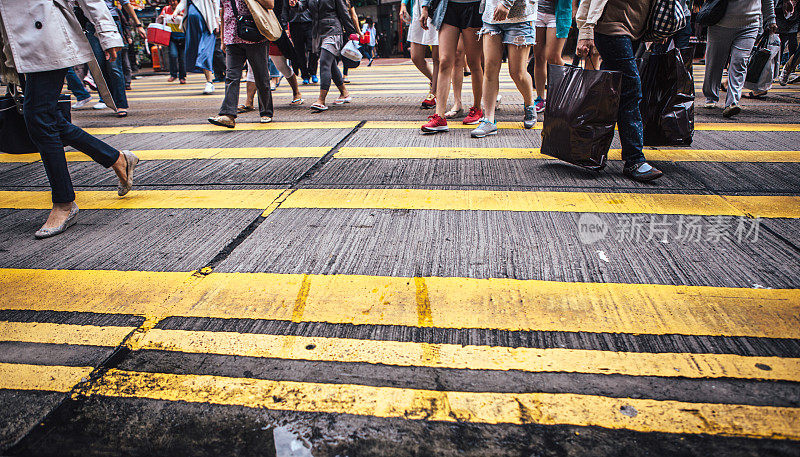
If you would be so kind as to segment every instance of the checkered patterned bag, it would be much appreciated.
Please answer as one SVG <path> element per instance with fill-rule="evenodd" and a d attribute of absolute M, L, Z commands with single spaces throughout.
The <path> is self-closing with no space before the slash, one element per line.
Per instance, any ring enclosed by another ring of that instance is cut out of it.
<path fill-rule="evenodd" d="M 686 6 L 683 0 L 653 0 L 653 3 L 645 33 L 642 39 L 649 42 L 662 40 L 671 36 L 680 30 L 685 27 L 688 13 Z"/>

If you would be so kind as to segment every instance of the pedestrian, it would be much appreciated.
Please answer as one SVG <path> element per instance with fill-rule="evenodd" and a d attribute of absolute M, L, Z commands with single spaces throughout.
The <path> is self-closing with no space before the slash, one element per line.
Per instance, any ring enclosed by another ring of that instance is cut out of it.
<path fill-rule="evenodd" d="M 640 109 L 641 93 L 641 81 L 634 54 L 640 40 L 644 33 L 653 0 L 583 0 L 578 7 L 576 18 L 579 31 L 577 47 L 578 54 L 588 58 L 595 45 L 602 59 L 601 69 L 618 71 L 622 73 L 622 84 L 620 96 L 620 103 L 617 120 L 624 164 L 623 173 L 632 179 L 638 181 L 651 181 L 662 176 L 662 172 L 648 163 L 643 152 L 643 123 Z"/>
<path fill-rule="evenodd" d="M 185 60 L 185 35 L 181 27 L 181 23 L 183 18 L 183 12 L 179 15 L 174 15 L 176 9 L 178 4 L 178 0 L 169 0 L 167 5 L 162 9 L 158 19 L 162 23 L 170 28 L 169 57 L 169 66 L 170 76 L 167 81 L 172 82 L 178 79 L 180 84 L 186 84 L 186 78 L 187 76 Z"/>
<path fill-rule="evenodd" d="M 481 107 L 483 72 L 481 62 L 481 47 L 476 34 L 483 24 L 480 11 L 481 2 L 472 0 L 439 0 L 432 12 L 429 10 L 433 0 L 422 0 L 420 22 L 423 29 L 428 29 L 428 17 L 432 18 L 432 26 L 438 30 L 440 64 L 437 79 L 437 100 L 436 113 L 428 118 L 428 122 L 420 128 L 423 133 L 445 132 L 449 130 L 445 116 L 446 99 L 448 99 L 453 68 L 455 64 L 459 39 L 463 40 L 467 64 L 471 72 L 472 82 L 473 104 L 462 124 L 469 125 L 478 124 L 483 115 Z"/>
<path fill-rule="evenodd" d="M 74 67 L 69 67 L 67 70 L 66 79 L 68 88 L 76 98 L 77 102 L 71 107 L 74 109 L 85 109 L 92 99 L 90 92 L 86 88 L 83 82 L 75 71 Z"/>
<path fill-rule="evenodd" d="M 203 93 L 207 95 L 214 92 L 213 75 L 213 60 L 215 49 L 215 35 L 218 31 L 219 9 L 219 0 L 181 0 L 172 16 L 183 14 L 182 28 L 185 34 L 185 62 L 189 71 L 202 71 L 206 80 Z"/>
<path fill-rule="evenodd" d="M 729 0 L 728 6 L 722 19 L 716 24 L 708 27 L 708 32 L 705 58 L 706 62 L 703 91 L 706 100 L 704 107 L 708 109 L 716 109 L 724 69 L 727 63 L 728 75 L 727 94 L 723 112 L 724 117 L 729 118 L 742 112 L 739 103 L 746 76 L 749 58 L 759 31 L 760 24 L 764 24 L 764 28 L 772 33 L 777 32 L 773 0 Z"/>
<path fill-rule="evenodd" d="M 781 41 L 781 52 L 778 56 L 782 55 L 784 48 L 788 51 L 788 58 L 786 64 L 782 69 L 780 73 L 779 80 L 781 85 L 787 85 L 789 77 L 796 67 L 798 62 L 798 41 L 797 37 L 800 20 L 800 5 L 798 5 L 798 0 L 777 0 L 775 4 L 775 9 L 776 21 Z"/>
<path fill-rule="evenodd" d="M 564 45 L 568 36 L 572 21 L 572 0 L 539 0 L 537 14 L 535 19 L 536 35 L 536 43 L 533 48 L 534 60 L 534 76 L 537 95 L 535 102 L 536 112 L 541 114 L 545 108 L 545 94 L 548 64 L 563 65 L 562 53 Z"/>
<path fill-rule="evenodd" d="M 277 50 L 277 55 L 273 49 L 278 47 L 270 43 L 269 57 L 281 76 L 285 77 L 292 90 L 293 95 L 289 105 L 302 105 L 304 100 L 300 91 L 297 77 L 290 67 L 286 58 Z M 255 110 L 254 99 L 256 92 L 255 78 L 253 71 L 248 71 L 246 78 L 246 96 L 244 104 L 240 104 L 236 111 L 240 114 Z"/>
<path fill-rule="evenodd" d="M 364 26 L 362 28 L 362 41 L 366 41 L 361 46 L 362 52 L 368 60 L 367 66 L 371 66 L 374 59 L 374 51 L 377 41 L 377 31 L 375 26 L 371 17 L 366 17 Z"/>
<path fill-rule="evenodd" d="M 313 50 L 312 41 L 312 21 L 311 16 L 308 10 L 301 10 L 289 7 L 289 0 L 283 0 L 282 14 L 284 19 L 283 22 L 288 23 L 289 32 L 295 51 L 295 60 L 291 62 L 296 72 L 301 76 L 303 85 L 318 82 L 317 71 L 318 57 L 317 53 Z"/>
<path fill-rule="evenodd" d="M 436 107 L 436 97 L 437 77 L 439 65 L 438 32 L 430 25 L 432 20 L 428 19 L 428 30 L 423 29 L 419 20 L 421 9 L 421 0 L 402 0 L 400 8 L 401 19 L 408 24 L 407 40 L 411 43 L 409 48 L 411 59 L 415 66 L 429 81 L 429 89 L 428 94 L 421 104 L 421 109 L 431 109 Z M 432 58 L 432 69 L 428 63 L 426 57 L 428 49 L 430 49 Z M 408 14 L 410 9 L 412 13 Z"/>
<path fill-rule="evenodd" d="M 0 50 L 4 55 L 0 62 L 0 72 L 8 83 L 21 83 L 24 87 L 23 115 L 30 139 L 39 151 L 51 187 L 53 207 L 46 222 L 35 234 L 36 238 L 47 238 L 60 234 L 75 223 L 78 209 L 64 151 L 65 144 L 85 153 L 106 168 L 112 168 L 119 179 L 118 196 L 125 196 L 131 189 L 134 170 L 139 159 L 130 152 L 117 150 L 67 121 L 57 106 L 59 97 L 69 68 L 93 60 L 93 50 L 71 9 L 62 8 L 51 0 L 0 0 Z M 103 0 L 78 0 L 79 5 L 96 32 L 95 37 L 105 54 L 106 61 L 113 62 L 122 46 L 122 40 L 109 9 Z"/>
<path fill-rule="evenodd" d="M 85 23 L 85 32 L 94 53 L 95 57 L 101 68 L 103 76 L 107 84 L 110 94 L 117 109 L 116 113 L 117 117 L 127 117 L 129 107 L 125 90 L 125 81 L 121 59 L 107 60 L 105 53 L 96 34 L 96 26 L 91 20 Z M 134 21 L 134 25 L 137 32 L 142 38 L 146 38 L 146 33 L 133 8 L 128 0 L 118 0 L 122 7 Z M 114 5 L 114 0 L 103 0 L 111 15 L 114 21 L 117 31 L 121 36 L 123 33 L 118 10 Z M 108 107 L 101 97 L 100 101 L 92 108 L 100 110 Z"/>
<path fill-rule="evenodd" d="M 537 0 L 486 0 L 483 16 L 483 26 L 479 33 L 482 39 L 485 62 L 482 92 L 485 116 L 471 133 L 472 138 L 482 138 L 489 135 L 496 135 L 498 131 L 495 120 L 495 108 L 499 91 L 499 78 L 502 62 L 504 47 L 508 46 L 508 57 L 509 73 L 517 88 L 523 97 L 524 103 L 523 125 L 525 129 L 532 129 L 538 119 L 533 101 L 533 85 L 531 77 L 527 70 L 527 64 L 531 46 L 536 42 L 536 33 L 532 25 L 537 13 Z"/>
<path fill-rule="evenodd" d="M 129 49 L 131 49 L 133 44 L 133 38 L 131 34 L 130 19 L 125 13 L 117 8 L 118 17 L 120 18 L 120 23 L 124 47 L 120 51 L 118 57 L 121 63 L 126 90 L 131 90 L 132 78 L 132 70 L 129 57 Z"/>
<path fill-rule="evenodd" d="M 269 84 L 267 59 L 268 41 L 264 38 L 257 42 L 248 41 L 238 36 L 237 31 L 237 16 L 246 16 L 251 15 L 249 8 L 244 0 L 225 0 L 221 1 L 222 13 L 221 33 L 223 50 L 226 54 L 225 95 L 218 116 L 208 118 L 209 123 L 234 129 L 237 110 L 242 71 L 246 61 L 249 66 L 249 70 L 253 73 L 254 81 L 258 97 L 261 123 L 267 123 L 272 122 L 273 112 L 273 102 Z M 263 0 L 271 10 L 274 5 L 273 0 Z"/>
<path fill-rule="evenodd" d="M 312 43 L 314 51 L 320 54 L 320 90 L 318 100 L 310 106 L 313 112 L 321 112 L 330 109 L 325 103 L 332 80 L 341 94 L 333 103 L 339 105 L 353 101 L 344 83 L 342 75 L 337 65 L 344 43 L 344 37 L 354 33 L 359 34 L 352 16 L 351 6 L 347 0 L 289 0 L 290 8 L 309 12 L 312 18 Z"/>

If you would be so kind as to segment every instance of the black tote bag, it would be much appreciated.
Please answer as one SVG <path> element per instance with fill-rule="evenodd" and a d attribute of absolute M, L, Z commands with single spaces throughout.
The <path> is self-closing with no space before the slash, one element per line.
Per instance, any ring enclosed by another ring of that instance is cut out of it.
<path fill-rule="evenodd" d="M 745 81 L 750 83 L 757 84 L 767 64 L 771 59 L 771 52 L 768 47 L 770 32 L 764 32 L 757 40 L 754 48 L 752 51 L 749 59 Z"/>
<path fill-rule="evenodd" d="M 616 71 L 588 70 L 574 66 L 562 66 L 550 64 L 548 70 L 548 95 L 542 133 L 542 153 L 591 170 L 600 170 L 605 167 L 608 153 L 613 137 L 619 109 L 622 74 Z"/>
<path fill-rule="evenodd" d="M 16 98 L 10 94 L 0 97 L 0 152 L 15 154 L 37 153 L 38 151 L 30 139 L 24 118 L 21 112 L 22 100 L 21 96 Z M 69 95 L 61 95 L 59 99 L 58 106 L 59 111 L 63 114 L 67 121 L 71 121 L 71 103 Z"/>
<path fill-rule="evenodd" d="M 717 24 L 724 16 L 727 10 L 728 4 L 728 0 L 707 0 L 702 6 L 698 13 L 696 18 L 699 24 L 703 26 L 711 26 Z"/>
<path fill-rule="evenodd" d="M 683 59 L 684 52 L 690 56 L 692 47 L 685 50 L 673 49 L 663 53 L 647 53 L 640 63 L 640 73 L 642 84 L 642 99 L 640 105 L 644 129 L 644 146 L 691 145 L 694 131 L 694 108 L 695 92 L 690 60 L 688 66 Z"/>

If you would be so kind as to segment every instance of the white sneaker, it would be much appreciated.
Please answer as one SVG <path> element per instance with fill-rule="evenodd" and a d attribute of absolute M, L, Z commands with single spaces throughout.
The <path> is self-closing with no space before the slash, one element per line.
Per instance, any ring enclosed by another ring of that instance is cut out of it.
<path fill-rule="evenodd" d="M 213 93 L 215 89 L 213 83 L 211 82 L 206 82 L 205 85 L 203 92 L 204 95 L 212 94 Z"/>
<path fill-rule="evenodd" d="M 94 105 L 92 108 L 96 110 L 102 110 L 108 108 L 108 107 L 105 103 L 101 101 Z"/>
<path fill-rule="evenodd" d="M 77 101 L 72 107 L 74 109 L 82 109 L 86 107 L 92 100 L 91 96 L 89 98 L 82 100 Z"/>

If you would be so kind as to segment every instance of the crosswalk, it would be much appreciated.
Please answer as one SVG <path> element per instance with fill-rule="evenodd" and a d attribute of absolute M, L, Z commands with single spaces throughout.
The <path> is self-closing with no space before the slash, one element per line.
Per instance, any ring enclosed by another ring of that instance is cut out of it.
<path fill-rule="evenodd" d="M 93 222 L 81 223 L 60 237 L 34 243 L 29 234 L 52 204 L 37 155 L 0 155 L 0 276 L 0 394 L 59 393 L 75 402 L 101 402 L 112 411 L 117 400 L 209 405 L 346 418 L 486 426 L 580 427 L 581 433 L 599 430 L 656 434 L 678 440 L 691 436 L 787 443 L 791 450 L 800 439 L 800 262 L 796 245 L 800 203 L 798 123 L 748 123 L 698 122 L 695 147 L 648 148 L 647 157 L 673 174 L 665 189 L 615 181 L 620 149 L 612 149 L 610 170 L 603 175 L 574 173 L 540 152 L 539 132 L 524 132 L 519 122 L 503 121 L 500 140 L 464 145 L 464 130 L 451 131 L 453 140 L 417 136 L 419 120 L 328 120 L 240 123 L 232 132 L 240 139 L 217 144 L 228 130 L 191 121 L 153 125 L 111 124 L 86 130 L 141 157 L 136 188 L 125 198 L 117 197 L 107 176 L 85 172 L 86 155 L 66 153 L 78 187 L 77 203 Z M 727 228 L 724 244 L 701 237 L 666 243 L 644 237 L 584 242 L 577 236 L 587 215 L 607 223 L 642 217 L 645 233 L 661 221 L 661 234 L 676 237 L 687 217 L 704 229 Z M 423 89 L 409 64 L 353 72 L 354 93 L 413 95 Z M 153 77 L 135 82 L 131 103 L 170 96 L 174 103 L 195 100 L 196 83 L 175 88 Z M 552 181 L 495 184 L 502 163 L 514 165 Z M 40 420 L 0 433 L 0 450 L 37 445 L 25 439 Z M 266 164 L 287 169 L 290 180 L 244 177 L 232 171 Z M 441 185 L 426 185 L 422 175 L 400 173 L 409 164 L 445 179 Z M 744 223 L 764 227 L 749 243 L 733 233 Z M 191 233 L 184 238 L 158 229 L 171 220 Z M 76 267 L 49 266 L 52 258 L 78 259 Z M 739 141 L 738 134 L 756 132 L 772 140 Z M 200 181 L 224 169 L 231 179 Z M 385 177 L 386 184 L 371 185 L 366 173 Z M 138 226 L 114 222 L 135 213 Z M 308 146 L 301 135 L 317 136 L 321 145 Z M 150 268 L 118 268 L 121 261 Z M 127 259 L 114 257 L 124 247 Z"/>

